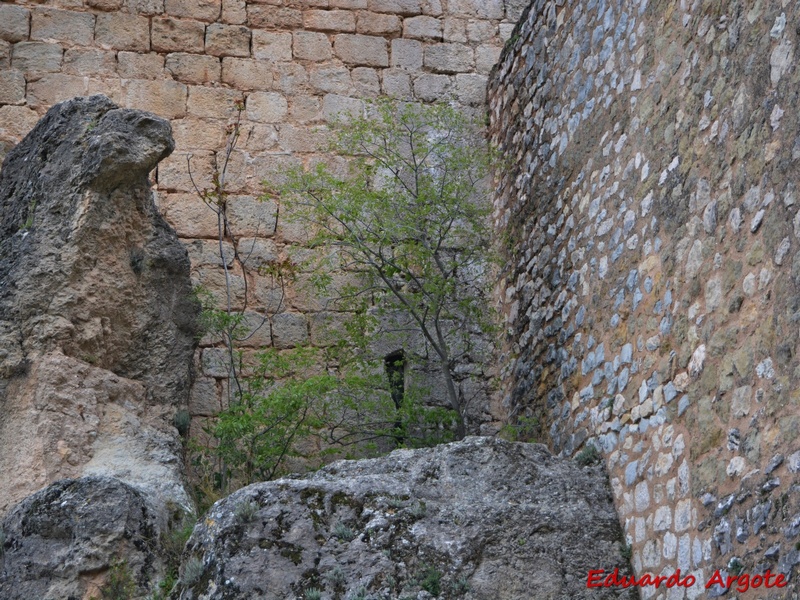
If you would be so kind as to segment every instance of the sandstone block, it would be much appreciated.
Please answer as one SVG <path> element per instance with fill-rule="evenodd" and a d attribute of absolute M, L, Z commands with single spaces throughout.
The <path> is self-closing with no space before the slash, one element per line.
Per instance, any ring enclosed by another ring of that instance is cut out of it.
<path fill-rule="evenodd" d="M 253 54 L 256 59 L 268 60 L 276 62 L 281 61 L 291 61 L 292 57 L 292 34 L 284 32 L 274 32 L 255 30 L 253 33 Z"/>
<path fill-rule="evenodd" d="M 201 149 L 208 150 L 217 150 L 224 147 L 225 141 L 225 132 L 227 120 L 222 119 L 214 120 L 187 117 L 171 121 L 177 151 L 181 151 Z"/>
<path fill-rule="evenodd" d="M 61 45 L 41 42 L 19 42 L 13 46 L 11 63 L 13 67 L 25 73 L 57 72 L 61 69 L 63 50 Z"/>
<path fill-rule="evenodd" d="M 204 49 L 205 27 L 202 22 L 164 17 L 152 19 L 151 43 L 153 51 L 164 52 L 185 52 L 202 53 Z"/>
<path fill-rule="evenodd" d="M 27 87 L 27 104 L 35 109 L 49 107 L 59 102 L 79 96 L 86 96 L 87 86 L 84 77 L 57 73 L 49 73 L 35 81 L 31 81 Z"/>
<path fill-rule="evenodd" d="M 306 70 L 301 64 L 294 63 L 281 63 L 276 66 L 273 72 L 274 80 L 273 87 L 287 95 L 307 93 L 308 75 Z"/>
<path fill-rule="evenodd" d="M 332 56 L 332 47 L 327 35 L 323 33 L 304 31 L 296 31 L 293 35 L 293 53 L 294 57 L 302 60 L 319 61 L 329 60 Z"/>
<path fill-rule="evenodd" d="M 420 15 L 423 11 L 422 2 L 419 0 L 368 0 L 368 7 L 370 11 L 381 13 L 385 13 L 406 16 Z"/>
<path fill-rule="evenodd" d="M 243 237 L 239 238 L 237 248 L 241 259 L 245 264 L 247 268 L 256 270 L 270 265 L 278 260 L 279 256 L 279 251 L 277 246 L 273 240 L 260 237 Z M 268 231 L 264 231 L 262 235 L 273 235 L 273 230 Z"/>
<path fill-rule="evenodd" d="M 195 185 L 200 190 L 212 187 L 212 177 L 214 166 L 213 153 L 209 151 L 194 151 L 190 153 L 176 152 L 161 162 L 158 168 L 157 177 L 159 188 L 168 191 L 187 192 L 196 193 Z M 177 232 L 181 235 L 180 227 L 176 227 Z"/>
<path fill-rule="evenodd" d="M 447 75 L 424 74 L 415 79 L 413 83 L 414 94 L 417 99 L 427 102 L 431 102 L 444 99 L 448 95 L 450 86 L 450 79 Z"/>
<path fill-rule="evenodd" d="M 313 346 L 320 347 L 331 346 L 341 339 L 341 333 L 344 329 L 347 319 L 346 315 L 340 313 L 330 312 L 321 312 L 310 315 L 310 341 Z"/>
<path fill-rule="evenodd" d="M 303 23 L 305 28 L 311 30 L 339 32 L 354 32 L 356 28 L 355 20 L 355 16 L 351 11 L 341 10 L 307 10 L 303 15 Z"/>
<path fill-rule="evenodd" d="M 246 4 L 245 0 L 222 0 L 222 18 L 223 22 L 231 24 L 243 24 L 247 21 Z"/>
<path fill-rule="evenodd" d="M 168 81 L 130 80 L 125 86 L 123 93 L 123 101 L 126 107 L 147 107 L 148 111 L 152 112 L 164 118 L 172 119 L 184 116 L 186 111 L 187 86 L 178 82 Z"/>
<path fill-rule="evenodd" d="M 248 95 L 246 103 L 246 115 L 249 120 L 264 123 L 274 123 L 281 122 L 287 114 L 288 108 L 288 104 L 286 98 L 281 94 L 274 92 L 254 92 Z"/>
<path fill-rule="evenodd" d="M 221 0 L 165 0 L 164 8 L 167 14 L 179 17 L 213 22 L 219 18 L 221 9 Z"/>
<path fill-rule="evenodd" d="M 31 130 L 38 120 L 38 116 L 36 112 L 25 106 L 4 105 L 0 107 L 0 128 L 5 134 L 5 139 L 10 139 L 17 142 L 23 138 Z"/>
<path fill-rule="evenodd" d="M 352 70 L 351 76 L 353 87 L 353 94 L 358 97 L 371 97 L 380 94 L 380 81 L 376 70 L 368 67 L 358 67 Z"/>
<path fill-rule="evenodd" d="M 120 77 L 127 79 L 159 79 L 163 77 L 164 65 L 165 60 L 163 56 L 156 53 L 143 54 L 131 52 L 119 52 L 117 55 L 117 72 Z"/>
<path fill-rule="evenodd" d="M 87 5 L 93 8 L 95 8 L 101 11 L 112 11 L 119 10 L 123 4 L 122 0 L 87 0 Z"/>
<path fill-rule="evenodd" d="M 2 4 L 0 7 L 0 39 L 12 42 L 27 40 L 29 35 L 30 11 L 24 7 L 7 4 Z"/>
<path fill-rule="evenodd" d="M 469 18 L 474 18 L 496 20 L 503 19 L 505 11 L 503 0 L 451 0 L 448 4 L 448 12 L 455 16 L 461 16 Z"/>
<path fill-rule="evenodd" d="M 357 33 L 369 35 L 384 35 L 399 34 L 402 30 L 402 23 L 399 16 L 364 11 L 357 14 L 357 25 L 356 29 Z"/>
<path fill-rule="evenodd" d="M 280 127 L 279 143 L 281 148 L 287 151 L 294 152 L 302 152 L 306 153 L 317 152 L 324 148 L 328 141 L 328 136 L 326 131 L 321 128 L 310 128 L 285 124 Z"/>
<path fill-rule="evenodd" d="M 163 14 L 164 10 L 164 0 L 123 0 L 125 9 L 129 12 L 136 14 L 153 15 Z"/>
<path fill-rule="evenodd" d="M 247 6 L 247 22 L 252 28 L 275 29 L 281 29 L 288 30 L 303 28 L 303 15 L 301 11 L 293 8 L 279 7 L 253 4 Z"/>
<path fill-rule="evenodd" d="M 70 74 L 91 76 L 106 75 L 114 75 L 116 71 L 116 60 L 114 52 L 101 50 L 91 49 L 75 48 L 66 50 L 63 60 L 63 69 L 64 73 Z"/>
<path fill-rule="evenodd" d="M 193 383 L 189 399 L 189 411 L 191 415 L 206 416 L 212 416 L 218 414 L 220 410 L 220 404 L 219 393 L 216 382 L 213 378 L 203 377 L 197 377 Z"/>
<path fill-rule="evenodd" d="M 351 86 L 351 80 L 350 71 L 345 67 L 330 65 L 325 65 L 310 71 L 310 83 L 314 91 L 328 93 L 347 94 Z"/>
<path fill-rule="evenodd" d="M 367 0 L 329 0 L 329 4 L 330 8 L 336 8 L 352 10 L 363 9 L 367 9 Z"/>
<path fill-rule="evenodd" d="M 448 42 L 466 43 L 468 41 L 466 30 L 467 20 L 458 18 L 449 17 L 444 19 L 443 36 L 443 41 Z"/>
<path fill-rule="evenodd" d="M 81 45 L 91 45 L 94 37 L 95 16 L 89 13 L 84 13 L 48 8 L 42 8 L 33 11 L 31 17 L 31 40 L 50 40 L 62 42 L 69 42 Z"/>
<path fill-rule="evenodd" d="M 220 80 L 221 68 L 220 60 L 212 56 L 198 54 L 176 53 L 171 53 L 166 56 L 165 68 L 170 73 L 179 81 L 192 84 L 199 84 L 211 82 L 216 82 Z"/>
<path fill-rule="evenodd" d="M 158 199 L 159 209 L 163 216 L 177 232 L 180 238 L 199 238 L 216 239 L 218 232 L 216 215 L 210 208 L 203 203 L 196 193 L 167 193 L 159 190 Z M 183 161 L 187 160 L 184 154 Z M 159 185 L 161 183 L 159 172 Z"/>
<path fill-rule="evenodd" d="M 127 50 L 141 52 L 147 52 L 150 48 L 150 28 L 149 19 L 145 16 L 114 12 L 116 13 L 101 14 L 97 16 L 97 22 L 95 28 L 95 42 L 101 47 L 107 49 Z"/>
<path fill-rule="evenodd" d="M 471 21 L 467 23 L 466 30 L 468 41 L 480 43 L 486 42 L 492 38 L 497 34 L 497 26 L 490 22 L 491 21 L 480 20 L 476 21 Z"/>
<path fill-rule="evenodd" d="M 423 46 L 421 42 L 415 40 L 401 39 L 393 39 L 391 43 L 391 67 L 401 67 L 411 69 L 421 69 L 423 64 Z"/>
<path fill-rule="evenodd" d="M 241 327 L 242 331 L 237 337 L 240 346 L 254 348 L 264 348 L 272 345 L 272 336 L 270 323 L 266 316 L 253 312 L 246 312 L 243 316 Z"/>
<path fill-rule="evenodd" d="M 502 50 L 500 46 L 484 45 L 475 48 L 475 55 L 476 71 L 481 74 L 489 74 L 491 70 L 498 61 Z"/>
<path fill-rule="evenodd" d="M 474 63 L 474 59 L 472 49 L 468 46 L 460 44 L 453 44 L 443 43 L 427 46 L 424 51 L 424 60 L 423 65 L 435 72 L 444 73 L 450 73 L 467 72 L 472 70 Z"/>
<path fill-rule="evenodd" d="M 385 39 L 378 37 L 359 35 L 341 34 L 336 36 L 334 43 L 335 54 L 347 64 L 381 67 L 389 66 L 387 43 Z"/>
<path fill-rule="evenodd" d="M 237 90 L 199 86 L 190 86 L 188 91 L 187 112 L 194 117 L 224 119 L 234 116 L 236 109 L 236 103 L 241 101 L 243 95 Z"/>
<path fill-rule="evenodd" d="M 232 228 L 241 236 L 250 236 L 250 237 L 267 235 L 275 229 L 277 207 L 273 201 L 262 201 L 252 196 L 242 195 L 229 197 L 228 208 L 228 214 Z"/>
<path fill-rule="evenodd" d="M 431 41 L 438 41 L 442 39 L 442 24 L 440 20 L 429 16 L 416 16 L 404 20 L 403 25 L 403 37 Z"/>
<path fill-rule="evenodd" d="M 272 326 L 273 338 L 275 347 L 281 349 L 290 348 L 302 345 L 306 343 L 308 339 L 308 327 L 306 318 L 303 314 L 285 312 L 274 315 Z"/>
<path fill-rule="evenodd" d="M 227 280 L 222 269 L 210 268 L 198 268 L 191 273 L 192 286 L 201 286 L 208 291 L 214 303 L 218 306 L 226 306 L 230 295 L 232 310 L 242 310 L 245 304 L 246 287 L 244 279 L 241 275 L 235 272 L 230 272 Z"/>
<path fill-rule="evenodd" d="M 10 68 L 11 62 L 11 44 L 3 40 L 0 40 L 0 67 L 6 68 Z"/>
<path fill-rule="evenodd" d="M 388 96 L 400 99 L 409 99 L 412 95 L 411 77 L 406 71 L 399 69 L 387 69 L 382 72 L 382 89 L 384 94 Z"/>
<path fill-rule="evenodd" d="M 123 101 L 122 86 L 122 82 L 116 77 L 106 77 L 100 78 L 84 76 L 86 84 L 86 90 L 85 95 L 90 96 L 100 94 L 105 95 L 115 103 L 119 104 Z"/>
<path fill-rule="evenodd" d="M 486 100 L 487 78 L 485 75 L 471 74 L 458 74 L 455 78 L 457 97 L 461 103 L 473 106 L 483 106 Z"/>
<path fill-rule="evenodd" d="M 233 245 L 229 242 L 222 242 L 222 255 L 220 255 L 220 244 L 218 240 L 207 240 L 197 239 L 184 242 L 192 268 L 203 267 L 233 267 L 235 262 Z"/>
<path fill-rule="evenodd" d="M 0 104 L 24 104 L 26 84 L 24 75 L 19 71 L 14 69 L 0 70 Z"/>
<path fill-rule="evenodd" d="M 272 86 L 273 78 L 271 66 L 268 62 L 258 60 L 228 57 L 222 59 L 222 81 L 237 89 L 246 91 L 253 90 L 264 90 L 268 89 Z"/>
<path fill-rule="evenodd" d="M 289 111 L 290 120 L 301 123 L 319 120 L 321 117 L 321 101 L 319 97 L 315 96 L 308 96 L 302 95 L 293 97 L 290 102 Z"/>
<path fill-rule="evenodd" d="M 326 120 L 342 119 L 346 119 L 350 116 L 360 116 L 363 114 L 364 104 L 362 100 L 333 94 L 326 94 L 323 99 L 323 114 Z"/>
<path fill-rule="evenodd" d="M 229 25 L 214 23 L 207 26 L 206 31 L 205 49 L 207 53 L 216 56 L 250 57 L 250 31 L 247 27 L 239 25 Z"/>

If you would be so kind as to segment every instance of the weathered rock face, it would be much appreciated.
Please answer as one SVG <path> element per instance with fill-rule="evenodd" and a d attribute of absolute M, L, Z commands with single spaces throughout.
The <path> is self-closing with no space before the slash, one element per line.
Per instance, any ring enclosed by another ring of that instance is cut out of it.
<path fill-rule="evenodd" d="M 161 567 L 156 555 L 159 527 L 153 513 L 142 493 L 116 479 L 100 477 L 89 477 L 76 480 L 63 480 L 25 499 L 5 519 L 2 524 L 5 540 L 0 556 L 0 596 L 5 600 L 76 600 L 99 596 L 104 572 L 108 569 L 109 558 L 125 563 L 125 568 L 141 594 Z"/>
<path fill-rule="evenodd" d="M 172 600 L 261 598 L 268 599 L 302 598 L 312 587 L 324 591 L 323 597 L 426 598 L 519 599 L 636 597 L 634 590 L 587 590 L 586 575 L 590 569 L 628 569 L 620 554 L 621 532 L 604 472 L 595 468 L 579 468 L 575 463 L 552 457 L 544 446 L 512 443 L 492 438 L 468 438 L 461 442 L 422 450 L 401 450 L 379 459 L 335 462 L 312 476 L 251 485 L 215 505 L 189 541 L 181 570 L 181 584 L 172 592 Z"/>

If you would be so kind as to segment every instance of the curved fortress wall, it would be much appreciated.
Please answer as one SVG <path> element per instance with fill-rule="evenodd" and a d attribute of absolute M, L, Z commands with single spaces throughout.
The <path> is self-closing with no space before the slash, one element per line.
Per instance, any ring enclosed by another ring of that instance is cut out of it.
<path fill-rule="evenodd" d="M 515 31 L 489 83 L 490 133 L 509 159 L 495 198 L 495 219 L 510 258 L 500 290 L 509 335 L 504 376 L 507 402 L 517 415 L 538 415 L 556 451 L 568 456 L 593 443 L 605 459 L 637 573 L 694 573 L 702 583 L 736 557 L 748 574 L 769 570 L 790 574 L 798 561 L 800 434 L 798 331 L 800 268 L 800 192 L 796 190 L 800 149 L 798 130 L 797 8 L 784 2 L 597 0 L 578 2 L 536 0 Z M 682 588 L 667 592 L 644 589 L 643 597 L 684 597 Z M 685 597 L 695 597 L 705 590 L 694 588 Z"/>
<path fill-rule="evenodd" d="M 472 111 L 484 107 L 487 77 L 524 6 L 516 2 L 466 0 L 271 0 L 267 2 L 236 0 L 57 0 L 45 3 L 20 1 L 0 4 L 0 141 L 7 149 L 22 138 L 50 105 L 73 96 L 103 93 L 122 106 L 146 109 L 171 120 L 177 150 L 158 167 L 157 184 L 159 208 L 189 248 L 193 281 L 208 290 L 224 304 L 225 279 L 218 247 L 216 214 L 197 196 L 194 185 L 210 188 L 213 165 L 223 163 L 226 127 L 234 117 L 236 102 L 244 102 L 242 134 L 227 171 L 228 216 L 249 267 L 246 273 L 230 259 L 232 247 L 223 243 L 229 265 L 233 309 L 248 308 L 247 322 L 257 328 L 266 313 L 281 312 L 246 341 L 251 351 L 269 345 L 285 349 L 301 344 L 325 345 L 325 325 L 337 317 L 326 312 L 324 303 L 302 291 L 309 274 L 300 273 L 297 284 L 283 297 L 268 277 L 260 276 L 259 267 L 288 258 L 286 248 L 305 242 L 305 230 L 283 218 L 274 202 L 258 202 L 262 178 L 299 163 L 319 160 L 327 139 L 327 122 L 338 113 L 361 110 L 364 99 L 385 95 L 424 102 L 447 98 Z M 217 413 L 224 402 L 227 370 L 222 349 L 206 347 L 197 356 L 199 374 L 192 397 L 193 432 L 201 436 L 203 421 Z M 482 385 L 467 379 L 462 383 L 465 395 L 478 397 L 480 422 L 493 420 Z"/>

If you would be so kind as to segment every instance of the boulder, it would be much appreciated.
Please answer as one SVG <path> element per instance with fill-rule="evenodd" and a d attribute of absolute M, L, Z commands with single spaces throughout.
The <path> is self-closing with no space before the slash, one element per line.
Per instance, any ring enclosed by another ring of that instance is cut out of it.
<path fill-rule="evenodd" d="M 307 477 L 283 479 L 251 485 L 218 502 L 195 529 L 184 554 L 179 585 L 172 590 L 171 600 L 210 600 L 310 598 L 319 590 L 321 598 L 457 598 L 495 600 L 529 598 L 546 599 L 637 598 L 635 589 L 586 589 L 586 576 L 592 568 L 631 573 L 621 553 L 622 535 L 605 474 L 600 467 L 584 467 L 552 456 L 544 446 L 507 442 L 497 438 L 469 437 L 460 442 L 421 450 L 399 450 L 378 459 L 336 462 Z"/>

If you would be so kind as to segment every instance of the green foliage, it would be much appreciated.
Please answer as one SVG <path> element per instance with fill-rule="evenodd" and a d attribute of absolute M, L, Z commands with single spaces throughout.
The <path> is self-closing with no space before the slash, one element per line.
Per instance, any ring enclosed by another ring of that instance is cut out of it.
<path fill-rule="evenodd" d="M 620 554 L 625 561 L 630 561 L 632 557 L 632 546 L 626 542 L 622 542 L 620 545 Z"/>
<path fill-rule="evenodd" d="M 315 588 L 310 588 L 305 591 L 304 596 L 306 600 L 320 600 L 322 597 L 322 590 Z"/>
<path fill-rule="evenodd" d="M 191 416 L 187 410 L 183 409 L 177 411 L 173 419 L 173 423 L 175 427 L 178 431 L 181 436 L 184 437 L 189 434 L 189 429 L 191 420 Z"/>
<path fill-rule="evenodd" d="M 406 315 L 402 327 L 412 326 L 421 334 L 439 361 L 449 403 L 456 416 L 456 438 L 463 438 L 465 405 L 455 386 L 453 370 L 458 360 L 473 353 L 475 337 L 493 331 L 494 322 L 488 309 L 488 272 L 492 258 L 490 254 L 489 204 L 482 193 L 493 157 L 478 133 L 479 128 L 459 111 L 445 105 L 426 106 L 379 101 L 373 104 L 369 118 L 356 118 L 338 126 L 333 151 L 350 159 L 348 176 L 342 178 L 322 164 L 310 171 L 292 170 L 285 185 L 273 186 L 294 215 L 316 232 L 313 243 L 331 250 L 322 254 L 316 269 L 321 273 L 342 270 L 357 274 L 355 281 L 336 290 L 341 309 L 364 313 L 368 305 L 379 316 Z"/>
<path fill-rule="evenodd" d="M 125 561 L 119 561 L 111 564 L 108 577 L 105 584 L 101 589 L 101 593 L 100 600 L 131 600 L 136 592 L 136 586 L 131 573 Z"/>
<path fill-rule="evenodd" d="M 435 596 L 439 596 L 441 592 L 441 583 L 442 573 L 432 565 L 426 565 L 417 577 L 421 588 Z"/>
<path fill-rule="evenodd" d="M 254 520 L 259 508 L 255 502 L 251 501 L 243 501 L 237 505 L 234 511 L 234 514 L 237 520 L 243 523 L 247 523 Z"/>
<path fill-rule="evenodd" d="M 356 536 L 356 532 L 351 528 L 344 523 L 338 522 L 332 529 L 333 536 L 340 540 L 345 541 L 349 541 L 353 540 Z"/>
<path fill-rule="evenodd" d="M 579 465 L 584 466 L 598 464 L 601 459 L 600 455 L 596 447 L 592 444 L 588 444 L 576 455 L 575 460 Z"/>
<path fill-rule="evenodd" d="M 536 440 L 536 435 L 539 431 L 540 425 L 538 418 L 534 417 L 522 416 L 517 418 L 515 422 L 506 424 L 502 427 L 499 436 L 509 441 L 515 441 L 532 442 Z"/>
<path fill-rule="evenodd" d="M 734 557 L 735 558 L 731 558 L 728 564 L 728 569 L 731 576 L 737 576 L 741 574 L 744 569 L 744 565 L 738 558 Z"/>
<path fill-rule="evenodd" d="M 205 570 L 202 560 L 195 557 L 192 557 L 185 565 L 183 575 L 181 580 L 184 586 L 191 587 L 200 580 Z"/>

